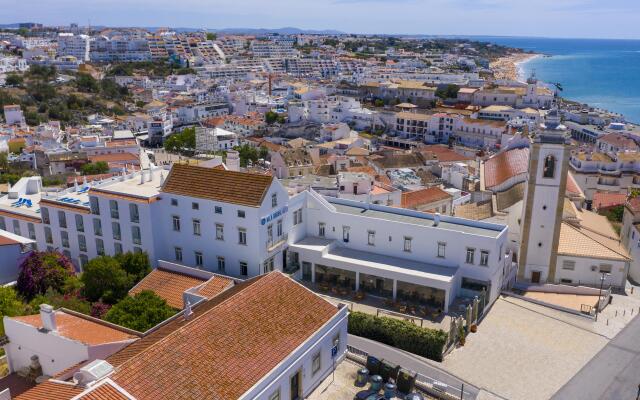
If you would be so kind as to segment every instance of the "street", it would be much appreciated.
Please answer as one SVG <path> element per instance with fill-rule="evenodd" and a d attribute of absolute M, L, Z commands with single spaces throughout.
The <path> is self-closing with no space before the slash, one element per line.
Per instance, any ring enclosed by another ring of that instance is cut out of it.
<path fill-rule="evenodd" d="M 597 399 L 635 400 L 639 391 L 640 377 L 640 346 L 640 318 L 636 317 L 616 336 L 566 384 L 554 395 L 553 400 L 567 400 L 580 399 L 584 400 Z"/>

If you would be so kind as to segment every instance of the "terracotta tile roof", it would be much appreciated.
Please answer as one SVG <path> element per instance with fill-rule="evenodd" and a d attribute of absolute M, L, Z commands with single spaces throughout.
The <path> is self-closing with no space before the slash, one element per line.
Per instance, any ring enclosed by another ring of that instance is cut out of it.
<path fill-rule="evenodd" d="M 96 387 L 85 394 L 78 398 L 78 400 L 127 400 L 131 399 L 122 393 L 108 382 Z"/>
<path fill-rule="evenodd" d="M 14 398 L 14 400 L 69 400 L 83 392 L 83 388 L 70 384 L 48 380 L 38 385 Z"/>
<path fill-rule="evenodd" d="M 420 152 L 426 155 L 425 153 L 431 153 L 438 161 L 443 162 L 447 162 L 468 161 L 473 160 L 473 158 L 466 156 L 455 151 L 451 149 L 444 145 L 427 145 L 420 148 Z M 424 157 L 428 159 L 428 157 Z"/>
<path fill-rule="evenodd" d="M 158 268 L 152 271 L 146 276 L 134 287 L 129 292 L 130 295 L 134 295 L 144 290 L 148 290 L 152 291 L 157 295 L 165 300 L 168 305 L 179 310 L 183 308 L 183 294 L 185 290 L 189 289 L 202 284 L 206 280 Z"/>
<path fill-rule="evenodd" d="M 526 187 L 526 182 L 521 182 L 504 191 L 496 193 L 496 206 L 498 210 L 504 210 L 510 207 L 515 204 L 519 201 L 523 200 Z"/>
<path fill-rule="evenodd" d="M 214 276 L 208 281 L 199 288 L 198 293 L 199 294 L 209 299 L 214 297 L 221 293 L 233 285 L 234 281 L 231 279 L 220 276 Z"/>
<path fill-rule="evenodd" d="M 561 224 L 560 236 L 557 251 L 559 255 L 566 255 L 602 259 L 621 261 L 630 261 L 629 253 L 621 246 L 620 242 L 608 237 L 599 234 L 589 229 L 577 227 L 565 222 Z M 607 224 L 605 216 L 601 218 L 605 218 L 603 222 Z"/>
<path fill-rule="evenodd" d="M 501 184 L 510 178 L 520 174 L 527 173 L 529 165 L 529 151 L 528 147 L 523 149 L 514 149 L 503 152 L 487 160 L 484 165 L 484 171 L 485 187 L 489 188 Z"/>
<path fill-rule="evenodd" d="M 438 187 L 432 187 L 409 192 L 402 192 L 401 207 L 406 208 L 414 208 L 427 205 L 447 199 L 452 199 L 451 195 Z"/>
<path fill-rule="evenodd" d="M 117 367 L 111 379 L 139 400 L 171 399 L 237 399 L 277 366 L 286 357 L 339 312 L 337 308 L 278 271 L 261 276 L 250 285 L 250 290 L 240 290 L 192 319 L 182 326 Z"/>
<path fill-rule="evenodd" d="M 17 241 L 6 236 L 3 236 L 0 232 L 0 246 L 2 246 L 19 244 L 21 243 Z"/>
<path fill-rule="evenodd" d="M 572 196 L 577 196 L 584 197 L 584 194 L 575 180 L 574 175 L 570 172 L 569 171 L 566 187 L 566 193 Z"/>
<path fill-rule="evenodd" d="M 492 201 L 487 201 L 482 203 L 471 203 L 462 205 L 455 207 L 454 214 L 457 218 L 458 217 L 475 220 L 481 220 L 486 219 L 492 217 L 493 213 L 492 208 Z"/>
<path fill-rule="evenodd" d="M 635 197 L 628 199 L 625 205 L 628 208 L 635 214 L 639 212 L 640 212 L 640 197 Z"/>
<path fill-rule="evenodd" d="M 265 195 L 273 180 L 273 176 L 253 174 L 194 166 L 190 165 L 174 164 L 162 188 L 162 192 L 171 193 L 254 207 L 260 206 Z"/>
<path fill-rule="evenodd" d="M 57 330 L 57 335 L 89 345 L 99 345 L 136 339 L 136 336 L 126 332 L 90 319 L 90 317 L 82 317 L 59 310 L 55 311 Z M 42 322 L 39 314 L 24 316 L 12 317 L 10 318 L 38 328 L 42 328 Z"/>
<path fill-rule="evenodd" d="M 634 150 L 638 150 L 639 148 L 637 144 L 634 140 L 623 135 L 618 133 L 610 133 L 598 138 L 598 142 L 604 142 L 621 149 Z"/>
<path fill-rule="evenodd" d="M 592 206 L 597 210 L 603 208 L 611 207 L 620 205 L 624 204 L 627 198 L 627 193 L 616 193 L 600 192 L 596 192 L 593 196 Z"/>

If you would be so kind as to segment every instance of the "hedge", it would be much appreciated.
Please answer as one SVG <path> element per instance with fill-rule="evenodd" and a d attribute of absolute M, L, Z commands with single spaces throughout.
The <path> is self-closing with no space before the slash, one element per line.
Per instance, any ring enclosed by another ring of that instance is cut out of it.
<path fill-rule="evenodd" d="M 348 332 L 354 335 L 364 337 L 370 339 L 437 361 L 442 361 L 442 356 L 445 345 L 447 341 L 447 333 L 441 330 L 429 329 L 420 327 L 411 322 L 387 317 L 379 317 L 361 312 L 350 312 L 348 320 Z"/>

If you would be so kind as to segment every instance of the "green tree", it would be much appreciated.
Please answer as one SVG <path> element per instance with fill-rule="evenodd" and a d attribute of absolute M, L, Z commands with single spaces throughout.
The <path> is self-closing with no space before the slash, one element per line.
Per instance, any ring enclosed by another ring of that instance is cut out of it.
<path fill-rule="evenodd" d="M 375 107 L 383 107 L 384 105 L 384 101 L 381 99 L 375 99 L 374 104 Z"/>
<path fill-rule="evenodd" d="M 39 294 L 44 294 L 47 290 L 51 288 L 56 291 L 61 292 L 66 283 L 68 278 L 74 274 L 74 268 L 69 258 L 58 252 L 41 252 L 33 251 L 22 262 L 19 268 L 19 273 L 16 286 L 17 291 L 25 298 L 29 300 Z"/>
<path fill-rule="evenodd" d="M 100 85 L 99 85 L 98 81 L 89 74 L 83 73 L 78 73 L 76 80 L 76 85 L 78 89 L 83 92 L 94 93 L 98 93 L 100 89 Z"/>
<path fill-rule="evenodd" d="M 169 152 L 186 153 L 191 153 L 195 150 L 196 142 L 196 136 L 195 127 L 191 127 L 185 129 L 180 132 L 175 133 L 168 137 L 165 141 L 163 146 L 165 150 Z"/>
<path fill-rule="evenodd" d="M 445 99 L 453 99 L 457 98 L 457 95 L 460 88 L 457 85 L 453 84 L 448 84 L 447 86 L 438 88 L 436 91 L 435 95 L 440 98 L 444 100 Z"/>
<path fill-rule="evenodd" d="M 62 294 L 52 289 L 48 289 L 45 293 L 37 296 L 29 303 L 29 314 L 35 314 L 39 312 L 40 306 L 42 304 L 47 304 L 52 306 L 56 309 L 63 307 L 72 310 L 88 315 L 91 311 L 91 304 L 87 301 L 81 298 L 76 294 Z"/>
<path fill-rule="evenodd" d="M 109 167 L 107 162 L 103 161 L 97 161 L 99 162 L 85 164 L 81 167 L 81 171 L 82 175 L 89 175 L 104 174 L 109 172 Z"/>
<path fill-rule="evenodd" d="M 235 146 L 233 149 L 239 152 L 240 162 L 241 166 L 246 167 L 249 161 L 253 163 L 257 162 L 259 155 L 258 150 L 254 147 L 247 144 L 244 144 L 240 146 Z"/>
<path fill-rule="evenodd" d="M 9 86 L 19 86 L 23 84 L 24 80 L 22 76 L 15 74 L 11 74 L 6 77 L 5 84 Z"/>
<path fill-rule="evenodd" d="M 92 302 L 100 300 L 109 304 L 114 304 L 126 296 L 129 289 L 133 286 L 132 279 L 122 267 L 120 263 L 115 258 L 108 256 L 102 256 L 93 259 L 86 264 L 80 279 L 84 286 L 83 292 L 85 297 Z"/>
<path fill-rule="evenodd" d="M 267 111 L 265 114 L 265 122 L 268 124 L 272 124 L 276 122 L 278 118 L 278 114 L 276 112 L 272 111 Z"/>
<path fill-rule="evenodd" d="M 12 287 L 4 286 L 0 286 L 0 335 L 4 335 L 3 317 L 6 316 L 10 317 L 15 316 L 21 315 L 24 313 L 25 307 L 18 297 L 17 292 Z"/>
<path fill-rule="evenodd" d="M 106 315 L 105 320 L 140 332 L 144 332 L 175 314 L 176 310 L 167 305 L 166 301 L 151 291 L 142 291 L 136 295 L 126 297 L 112 307 Z"/>
<path fill-rule="evenodd" d="M 209 31 L 206 35 L 207 40 L 209 40 L 213 41 L 217 39 L 217 35 L 214 33 L 210 32 Z"/>
<path fill-rule="evenodd" d="M 120 264 L 121 268 L 130 276 L 134 285 L 144 278 L 148 274 L 152 271 L 147 253 L 143 252 L 138 253 L 132 252 L 128 252 L 122 254 L 116 255 L 115 258 Z"/>

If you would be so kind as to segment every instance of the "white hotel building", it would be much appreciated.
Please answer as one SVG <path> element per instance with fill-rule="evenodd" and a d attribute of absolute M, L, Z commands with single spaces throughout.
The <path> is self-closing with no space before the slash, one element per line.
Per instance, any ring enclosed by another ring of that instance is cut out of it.
<path fill-rule="evenodd" d="M 281 183 L 271 176 L 243 173 L 214 168 L 174 165 L 170 172 L 159 169 L 109 179 L 90 186 L 83 186 L 54 194 L 46 194 L 41 191 L 39 178 L 24 178 L 12 188 L 8 196 L 0 198 L 0 228 L 37 240 L 38 248 L 58 249 L 71 257 L 79 267 L 97 255 L 133 251 L 146 251 L 154 264 L 159 260 L 165 260 L 241 278 L 257 276 L 273 270 L 283 271 L 310 285 L 326 285 L 365 292 L 370 295 L 396 299 L 410 296 L 446 311 L 457 296 L 473 296 L 486 289 L 489 304 L 497 298 L 503 281 L 511 272 L 511 257 L 506 252 L 507 230 L 506 226 L 322 196 L 312 191 L 304 191 L 290 198 Z M 20 199 L 31 200 L 31 207 L 16 204 Z"/>

